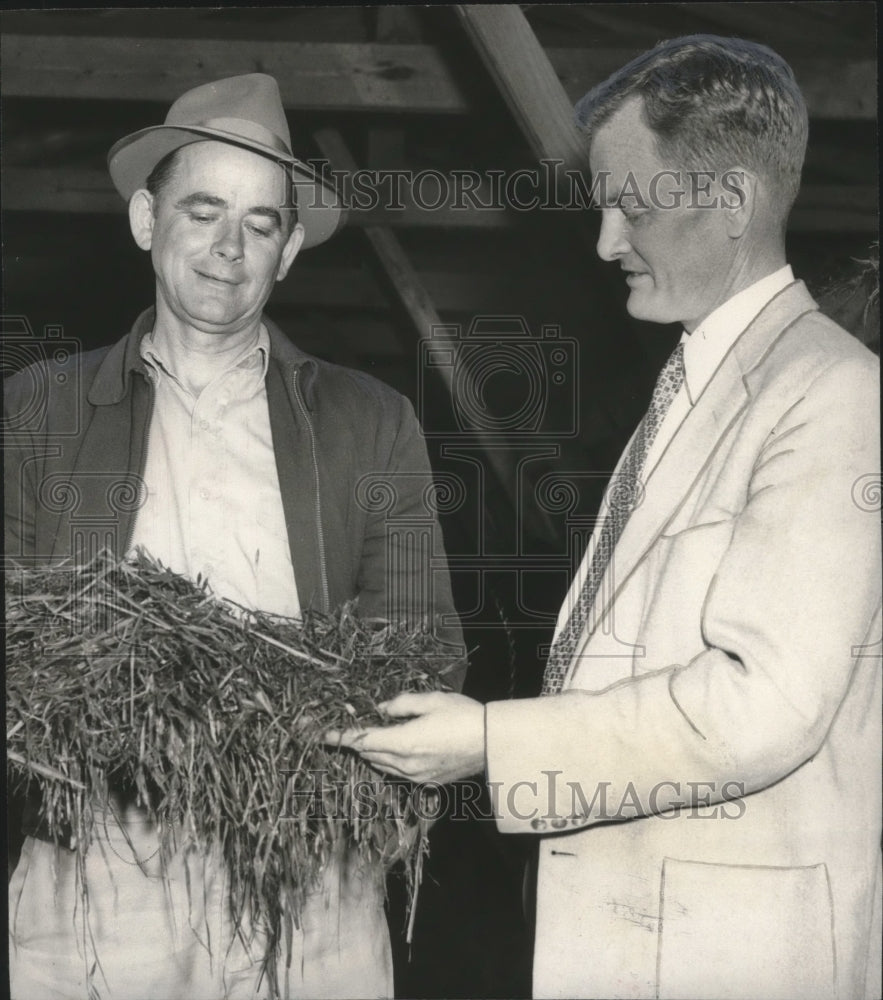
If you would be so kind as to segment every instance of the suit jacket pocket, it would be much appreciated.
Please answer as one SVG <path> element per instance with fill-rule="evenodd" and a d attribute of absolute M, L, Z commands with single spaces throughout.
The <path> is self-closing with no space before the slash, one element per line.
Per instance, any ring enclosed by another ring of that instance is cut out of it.
<path fill-rule="evenodd" d="M 774 867 L 712 864 L 667 859 L 663 862 L 660 895 L 660 917 L 657 968 L 658 996 L 663 1000 L 700 1000 L 808 1000 L 834 996 L 834 954 L 831 892 L 825 864 L 803 867 Z"/>
<path fill-rule="evenodd" d="M 635 660 L 635 672 L 639 674 L 672 664 L 687 663 L 707 648 L 703 628 L 703 614 L 711 584 L 731 543 L 735 522 L 727 519 L 694 525 L 674 534 L 661 536 L 643 570 L 646 581 L 646 591 L 638 598 L 643 600 L 640 629 L 635 636 L 635 641 L 646 651 L 644 656 Z M 627 633 L 624 627 L 621 632 L 625 638 Z"/>

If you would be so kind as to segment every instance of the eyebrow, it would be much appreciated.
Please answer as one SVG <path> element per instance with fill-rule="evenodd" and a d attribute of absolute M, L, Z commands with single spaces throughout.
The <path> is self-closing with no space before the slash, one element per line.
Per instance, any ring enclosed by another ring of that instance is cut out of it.
<path fill-rule="evenodd" d="M 188 195 L 176 202 L 175 209 L 184 210 L 198 206 L 207 206 L 225 209 L 229 207 L 225 199 L 205 192 L 196 192 Z M 271 221 L 277 228 L 282 229 L 282 218 L 279 210 L 266 206 L 254 206 L 247 210 L 246 215 L 259 215 Z"/>

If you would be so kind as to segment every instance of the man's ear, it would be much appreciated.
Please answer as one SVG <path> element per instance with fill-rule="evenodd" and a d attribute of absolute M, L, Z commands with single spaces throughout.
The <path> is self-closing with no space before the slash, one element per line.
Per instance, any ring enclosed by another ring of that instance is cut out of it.
<path fill-rule="evenodd" d="M 152 243 L 152 233 L 155 220 L 154 211 L 154 197 L 145 189 L 140 189 L 134 193 L 129 202 L 128 211 L 131 232 L 137 246 L 143 250 L 150 250 Z"/>
<path fill-rule="evenodd" d="M 300 249 L 304 240 L 305 232 L 303 225 L 298 222 L 294 227 L 283 248 L 279 268 L 277 273 L 276 280 L 279 281 L 286 277 L 289 269 Z"/>
<path fill-rule="evenodd" d="M 759 192 L 758 188 L 759 182 L 757 175 L 748 169 L 741 167 L 736 167 L 724 172 L 721 177 L 721 204 L 725 214 L 727 234 L 736 239 L 743 236 L 756 210 Z"/>

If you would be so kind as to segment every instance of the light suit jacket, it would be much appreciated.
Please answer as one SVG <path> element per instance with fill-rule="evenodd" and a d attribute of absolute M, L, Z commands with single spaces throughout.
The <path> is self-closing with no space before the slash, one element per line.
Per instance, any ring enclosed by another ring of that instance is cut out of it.
<path fill-rule="evenodd" d="M 781 291 L 738 338 L 649 475 L 642 500 L 627 524 L 596 601 L 600 624 L 575 659 L 560 696 L 492 704 L 487 707 L 487 764 L 499 827 L 506 832 L 541 832 L 534 986 L 536 996 L 730 998 L 880 997 L 881 802 L 880 791 L 881 689 L 879 398 L 877 358 L 818 311 L 801 281 Z"/>

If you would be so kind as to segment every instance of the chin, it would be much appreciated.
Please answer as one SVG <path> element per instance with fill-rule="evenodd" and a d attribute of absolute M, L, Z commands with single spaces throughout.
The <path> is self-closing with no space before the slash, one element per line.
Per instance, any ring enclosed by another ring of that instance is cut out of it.
<path fill-rule="evenodd" d="M 235 326 L 241 317 L 236 311 L 230 309 L 224 305 L 213 303 L 207 303 L 203 301 L 195 303 L 186 311 L 192 322 L 198 327 L 223 328 L 230 326 Z"/>
<path fill-rule="evenodd" d="M 626 309 L 629 315 L 636 319 L 648 321 L 656 321 L 656 314 L 657 310 L 654 309 L 652 302 L 648 302 L 646 297 L 638 293 L 632 292 L 627 301 L 626 305 Z"/>
<path fill-rule="evenodd" d="M 626 308 L 629 315 L 639 320 L 661 324 L 667 324 L 679 322 L 678 318 L 670 314 L 670 310 L 666 310 L 660 303 L 656 303 L 644 296 L 637 295 L 633 292 L 627 301 Z"/>

